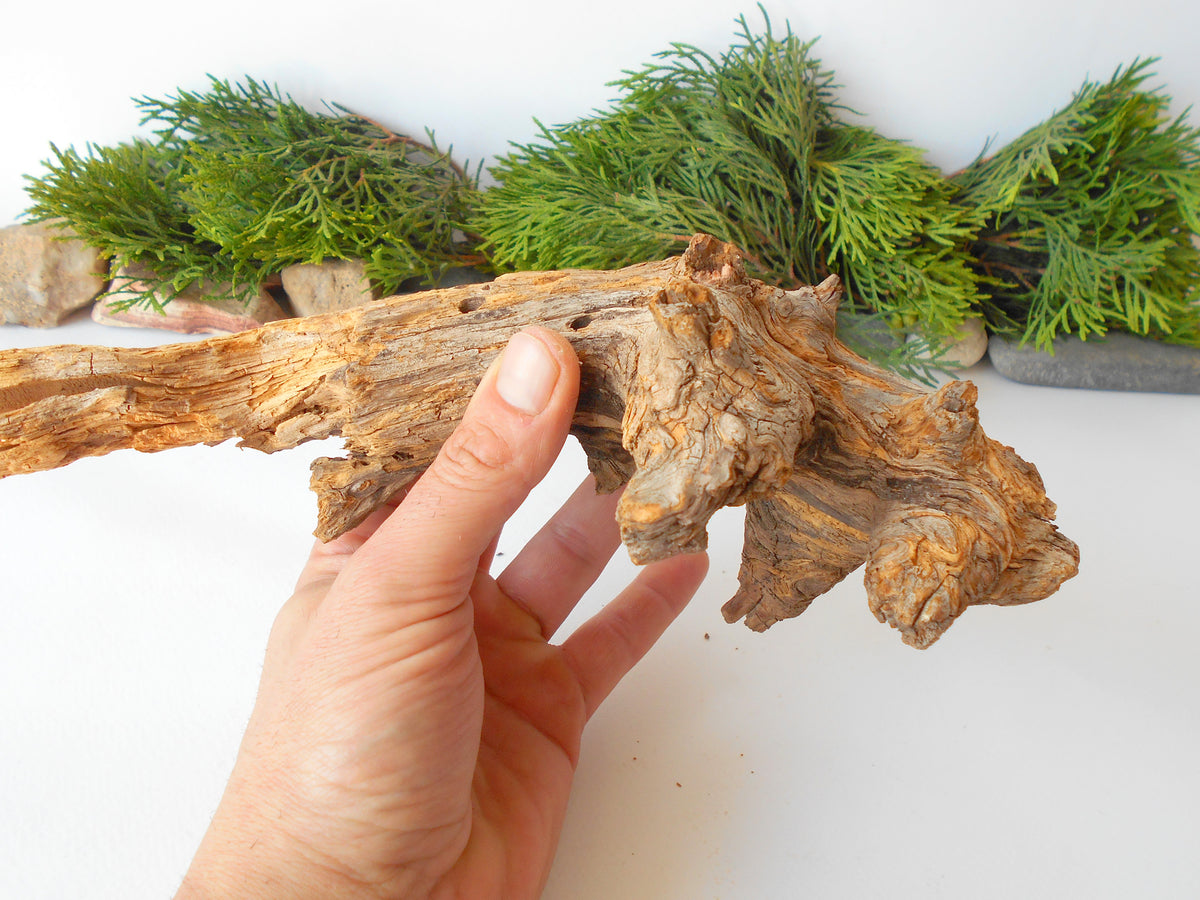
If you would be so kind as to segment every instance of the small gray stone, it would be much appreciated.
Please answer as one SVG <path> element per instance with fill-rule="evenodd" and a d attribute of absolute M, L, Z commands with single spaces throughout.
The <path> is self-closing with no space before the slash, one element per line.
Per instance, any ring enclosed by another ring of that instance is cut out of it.
<path fill-rule="evenodd" d="M 441 277 L 437 279 L 433 287 L 439 289 L 484 283 L 493 280 L 493 276 L 475 267 L 451 267 Z"/>
<path fill-rule="evenodd" d="M 15 225 L 0 229 L 0 323 L 40 327 L 51 327 L 59 324 L 67 315 L 91 302 L 105 287 L 108 265 L 97 250 L 72 237 L 73 233 L 57 220 L 26 225 Z"/>
<path fill-rule="evenodd" d="M 889 352 L 896 349 L 904 339 L 904 334 L 890 327 L 882 316 L 865 314 L 838 309 L 836 333 L 838 338 L 855 352 L 865 357 L 869 357 L 876 352 Z"/>
<path fill-rule="evenodd" d="M 358 260 L 345 260 L 329 259 L 320 264 L 299 264 L 286 267 L 281 274 L 283 288 L 297 316 L 306 316 L 338 311 L 362 305 L 374 298 L 369 281 L 365 275 L 363 262 Z"/>
<path fill-rule="evenodd" d="M 1177 393 L 1200 393 L 1200 349 L 1169 344 L 1120 332 L 1111 332 L 1104 337 L 1083 341 L 1073 336 L 1060 337 L 1055 341 L 1053 355 L 994 334 L 990 339 L 988 353 L 996 370 L 1012 380 L 1028 384 L 1106 390 Z"/>

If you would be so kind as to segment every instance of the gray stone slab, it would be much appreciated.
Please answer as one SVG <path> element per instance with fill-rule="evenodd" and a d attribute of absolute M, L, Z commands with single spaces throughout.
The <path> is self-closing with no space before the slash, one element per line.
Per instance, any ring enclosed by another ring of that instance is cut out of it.
<path fill-rule="evenodd" d="M 1009 379 L 1028 384 L 1088 389 L 1200 394 L 1200 349 L 1169 344 L 1124 333 L 1111 332 L 1104 337 L 1082 341 L 1075 337 L 1062 337 L 1055 341 L 1053 354 L 994 335 L 990 337 L 988 352 L 995 369 Z"/>

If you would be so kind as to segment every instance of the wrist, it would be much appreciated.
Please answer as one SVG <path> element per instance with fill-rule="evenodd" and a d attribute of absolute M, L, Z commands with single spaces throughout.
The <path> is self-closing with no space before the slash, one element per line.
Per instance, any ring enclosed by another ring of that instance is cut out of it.
<path fill-rule="evenodd" d="M 233 821 L 219 810 L 203 840 L 173 900 L 225 900 L 230 897 L 257 898 L 264 900 L 378 900 L 385 897 L 424 898 L 429 892 L 400 875 L 383 884 L 370 883 L 331 859 L 325 859 L 285 830 L 282 817 L 252 816 Z"/>
<path fill-rule="evenodd" d="M 175 900 L 208 900 L 236 896 L 277 900 L 303 900 L 316 897 L 347 898 L 354 896 L 320 877 L 312 865 L 279 837 L 259 832 L 256 836 L 233 834 L 214 823 L 205 836 L 175 896 Z"/>

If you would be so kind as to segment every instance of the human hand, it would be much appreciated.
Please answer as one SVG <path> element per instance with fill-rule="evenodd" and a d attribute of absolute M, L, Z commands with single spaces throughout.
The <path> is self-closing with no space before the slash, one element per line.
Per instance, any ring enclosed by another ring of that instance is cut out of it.
<path fill-rule="evenodd" d="M 566 340 L 537 328 L 517 335 L 482 381 L 462 421 L 427 472 L 393 510 L 381 510 L 355 530 L 314 549 L 291 598 L 282 608 L 269 639 L 260 690 L 228 787 L 177 897 L 421 897 L 524 898 L 539 896 L 552 863 L 586 721 L 682 609 L 705 575 L 703 555 L 673 558 L 646 568 L 619 596 L 557 646 L 548 642 L 619 545 L 614 496 L 599 497 L 587 481 L 496 580 L 488 574 L 500 528 L 553 463 L 567 435 L 578 390 L 578 364 Z"/>

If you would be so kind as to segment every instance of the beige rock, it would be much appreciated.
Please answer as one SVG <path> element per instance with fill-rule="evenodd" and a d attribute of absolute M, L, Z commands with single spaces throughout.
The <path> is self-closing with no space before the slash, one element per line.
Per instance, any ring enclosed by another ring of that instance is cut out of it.
<path fill-rule="evenodd" d="M 939 360 L 949 366 L 967 368 L 980 361 L 987 352 L 988 337 L 983 319 L 977 317 L 968 319 L 959 327 L 957 339 L 947 349 Z M 917 336 L 910 336 L 909 341 L 915 341 Z"/>
<path fill-rule="evenodd" d="M 0 323 L 45 327 L 56 326 L 70 313 L 88 304 L 104 289 L 107 277 L 107 264 L 97 250 L 72 237 L 73 232 L 55 220 L 42 223 L 15 225 L 0 229 Z"/>
<path fill-rule="evenodd" d="M 92 319 L 101 324 L 124 327 L 156 328 L 186 334 L 229 334 L 251 329 L 288 316 L 265 288 L 260 288 L 256 296 L 248 304 L 233 298 L 212 300 L 206 299 L 203 286 L 192 286 L 176 297 L 164 302 L 162 312 L 143 305 L 120 309 L 120 303 L 128 301 L 131 295 L 145 292 L 142 283 L 131 279 L 146 277 L 147 272 L 132 266 L 118 270 L 113 283 L 121 288 L 102 297 L 92 309 Z"/>
<path fill-rule="evenodd" d="M 281 273 L 283 287 L 294 310 L 299 317 L 343 310 L 362 305 L 374 298 L 362 261 L 329 259 L 320 264 L 299 264 L 287 267 Z"/>

